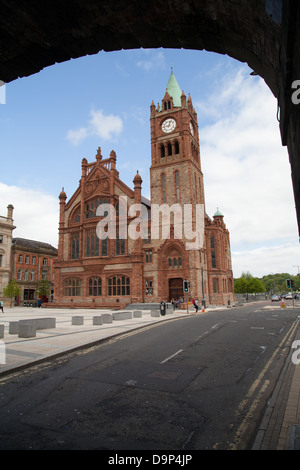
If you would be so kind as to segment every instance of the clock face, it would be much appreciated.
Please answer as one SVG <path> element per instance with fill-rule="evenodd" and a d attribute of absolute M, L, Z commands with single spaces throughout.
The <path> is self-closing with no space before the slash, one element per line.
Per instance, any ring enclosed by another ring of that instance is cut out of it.
<path fill-rule="evenodd" d="M 172 132 L 175 128 L 176 127 L 176 123 L 174 119 L 170 118 L 168 119 L 167 119 L 163 122 L 162 127 L 163 132 L 168 133 Z"/>
<path fill-rule="evenodd" d="M 190 131 L 193 136 L 194 134 L 194 129 L 192 124 L 190 121 Z"/>

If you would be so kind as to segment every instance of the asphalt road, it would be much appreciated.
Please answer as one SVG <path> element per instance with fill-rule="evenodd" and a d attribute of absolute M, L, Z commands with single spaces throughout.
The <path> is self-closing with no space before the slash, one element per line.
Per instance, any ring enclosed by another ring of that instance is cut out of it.
<path fill-rule="evenodd" d="M 187 451 L 207 449 L 249 449 L 268 399 L 271 395 L 291 346 L 294 332 L 293 327 L 300 313 L 300 309 L 264 309 L 265 303 L 257 303 L 239 308 L 233 308 L 170 321 L 132 332 L 99 345 L 32 368 L 1 379 L 0 384 L 0 450 L 4 449 L 133 450 L 170 450 Z"/>

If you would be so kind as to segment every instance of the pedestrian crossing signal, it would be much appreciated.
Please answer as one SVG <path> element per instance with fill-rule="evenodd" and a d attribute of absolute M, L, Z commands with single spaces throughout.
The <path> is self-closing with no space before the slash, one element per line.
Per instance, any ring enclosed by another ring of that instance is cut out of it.
<path fill-rule="evenodd" d="M 184 289 L 184 292 L 188 292 L 189 290 L 189 281 L 188 280 L 184 280 L 184 287 L 183 285 Z"/>

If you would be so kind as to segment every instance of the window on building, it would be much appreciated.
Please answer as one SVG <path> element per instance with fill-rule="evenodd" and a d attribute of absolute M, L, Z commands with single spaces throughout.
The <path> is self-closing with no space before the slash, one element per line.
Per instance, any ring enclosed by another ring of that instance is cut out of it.
<path fill-rule="evenodd" d="M 21 254 L 19 254 L 18 258 L 18 262 L 21 263 L 23 263 L 23 255 Z"/>
<path fill-rule="evenodd" d="M 48 262 L 47 258 L 43 258 L 42 264 L 44 265 L 42 266 L 47 266 Z"/>
<path fill-rule="evenodd" d="M 125 239 L 119 237 L 119 234 L 117 234 L 116 237 L 116 255 L 124 255 L 125 253 Z"/>
<path fill-rule="evenodd" d="M 218 279 L 213 279 L 213 292 L 215 293 L 219 293 L 219 283 Z"/>
<path fill-rule="evenodd" d="M 146 264 L 147 263 L 152 263 L 152 250 L 147 250 L 145 253 Z"/>
<path fill-rule="evenodd" d="M 108 295 L 111 296 L 121 296 L 130 295 L 130 278 L 125 276 L 114 276 L 108 279 Z"/>
<path fill-rule="evenodd" d="M 178 258 L 169 258 L 168 261 L 169 268 L 182 268 L 182 258 L 180 257 Z"/>
<path fill-rule="evenodd" d="M 172 144 L 169 142 L 167 146 L 168 156 L 171 156 L 172 154 Z"/>
<path fill-rule="evenodd" d="M 81 209 L 77 210 L 74 216 L 74 221 L 75 223 L 79 223 L 80 221 L 80 210 Z"/>
<path fill-rule="evenodd" d="M 102 243 L 101 252 L 102 256 L 107 256 L 108 254 L 108 238 L 102 239 Z"/>
<path fill-rule="evenodd" d="M 0 254 L 0 268 L 2 265 L 2 256 L 4 255 Z"/>
<path fill-rule="evenodd" d="M 4 243 L 3 242 L 3 235 L 0 235 L 0 244 Z"/>
<path fill-rule="evenodd" d="M 82 281 L 81 279 L 73 278 L 74 279 L 69 279 L 65 280 L 64 284 L 64 288 L 65 296 L 81 296 L 82 294 Z"/>
<path fill-rule="evenodd" d="M 180 197 L 179 180 L 179 173 L 177 170 L 175 173 L 175 180 L 176 196 L 176 202 L 179 203 L 180 201 Z"/>
<path fill-rule="evenodd" d="M 89 287 L 89 296 L 101 296 L 102 294 L 102 281 L 100 277 L 92 277 L 94 278 L 90 278 L 88 283 Z"/>
<path fill-rule="evenodd" d="M 99 239 L 95 231 L 93 230 L 91 230 L 87 232 L 86 239 L 86 256 L 89 257 L 99 256 Z"/>
<path fill-rule="evenodd" d="M 71 259 L 79 259 L 79 234 L 76 234 L 72 236 L 71 243 Z"/>
<path fill-rule="evenodd" d="M 144 239 L 144 243 L 146 244 L 150 244 L 151 242 L 151 229 L 152 228 L 148 227 L 148 233 L 147 238 Z"/>
<path fill-rule="evenodd" d="M 35 271 L 31 271 L 31 280 L 34 281 L 35 281 L 35 277 L 36 275 Z"/>
<path fill-rule="evenodd" d="M 34 256 L 32 256 L 32 265 L 35 265 L 36 263 L 36 257 Z"/>
<path fill-rule="evenodd" d="M 175 141 L 175 153 L 176 155 L 179 154 L 179 145 L 178 141 Z"/>
<path fill-rule="evenodd" d="M 24 280 L 27 281 L 29 280 L 29 273 L 27 269 L 26 268 L 24 275 Z"/>
<path fill-rule="evenodd" d="M 17 274 L 17 280 L 21 280 L 22 278 L 22 273 L 21 269 L 18 269 Z"/>
<path fill-rule="evenodd" d="M 213 235 L 210 237 L 211 253 L 211 258 L 212 268 L 216 268 L 216 263 L 215 246 L 215 239 Z"/>
<path fill-rule="evenodd" d="M 86 204 L 86 217 L 88 218 L 92 218 L 97 217 L 96 212 L 99 205 L 104 204 L 108 204 L 111 202 L 106 198 L 104 198 L 100 197 L 93 200 Z M 107 216 L 107 212 L 103 215 Z"/>
<path fill-rule="evenodd" d="M 162 190 L 162 202 L 165 203 L 166 201 L 166 185 L 165 176 L 164 172 L 161 176 Z"/>
<path fill-rule="evenodd" d="M 162 158 L 166 157 L 165 156 L 165 148 L 163 144 L 160 146 L 161 159 Z"/>
<path fill-rule="evenodd" d="M 148 295 L 153 295 L 153 281 L 151 280 L 146 279 L 145 282 L 145 294 Z"/>
<path fill-rule="evenodd" d="M 211 254 L 212 268 L 216 268 L 216 260 L 215 251 L 213 250 L 212 249 Z"/>
<path fill-rule="evenodd" d="M 30 257 L 31 256 L 27 255 L 25 257 L 25 263 L 28 264 L 30 263 Z"/>

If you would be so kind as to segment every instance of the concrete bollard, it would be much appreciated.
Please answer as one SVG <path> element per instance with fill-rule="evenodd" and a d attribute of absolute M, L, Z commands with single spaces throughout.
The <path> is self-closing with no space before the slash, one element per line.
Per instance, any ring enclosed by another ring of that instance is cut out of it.
<path fill-rule="evenodd" d="M 1 324 L 0 327 L 0 338 L 3 338 L 4 336 L 4 324 Z"/>
<path fill-rule="evenodd" d="M 19 322 L 17 321 L 10 321 L 9 324 L 9 334 L 18 334 L 19 330 Z"/>
<path fill-rule="evenodd" d="M 28 338 L 35 337 L 36 335 L 36 328 L 34 323 L 33 322 L 29 322 L 27 323 L 23 322 L 19 324 L 19 335 L 18 333 L 19 338 Z"/>
<path fill-rule="evenodd" d="M 94 316 L 93 319 L 93 325 L 101 325 L 103 324 L 103 320 L 102 315 L 100 316 Z"/>
<path fill-rule="evenodd" d="M 73 316 L 72 319 L 72 325 L 83 325 L 84 321 L 84 317 L 82 316 Z"/>

